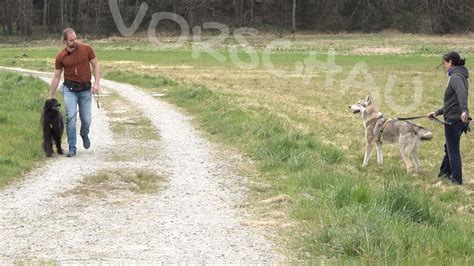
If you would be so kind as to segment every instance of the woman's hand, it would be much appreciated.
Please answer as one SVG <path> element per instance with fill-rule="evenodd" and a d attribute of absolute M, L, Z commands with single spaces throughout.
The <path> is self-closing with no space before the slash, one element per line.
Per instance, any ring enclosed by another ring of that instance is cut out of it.
<path fill-rule="evenodd" d="M 468 116 L 467 112 L 463 112 L 461 115 L 461 118 L 462 122 L 466 123 L 469 122 L 469 114 Z"/>
<path fill-rule="evenodd" d="M 431 112 L 426 115 L 428 117 L 426 118 L 432 119 L 436 117 L 436 116 L 435 112 Z"/>

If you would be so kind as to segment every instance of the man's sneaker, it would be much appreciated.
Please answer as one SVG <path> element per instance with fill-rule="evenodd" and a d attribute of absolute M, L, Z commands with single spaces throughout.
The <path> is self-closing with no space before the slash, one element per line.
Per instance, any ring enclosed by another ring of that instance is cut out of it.
<path fill-rule="evenodd" d="M 67 157 L 72 157 L 76 155 L 76 151 L 74 150 L 69 150 L 68 154 L 67 152 Z"/>
<path fill-rule="evenodd" d="M 83 145 L 85 149 L 89 149 L 91 144 L 88 135 L 81 135 L 83 141 Z"/>

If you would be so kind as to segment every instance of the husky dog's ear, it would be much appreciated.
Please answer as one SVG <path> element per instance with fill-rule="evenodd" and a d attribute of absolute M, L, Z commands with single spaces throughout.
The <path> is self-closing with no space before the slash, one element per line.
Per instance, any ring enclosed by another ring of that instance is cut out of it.
<path fill-rule="evenodd" d="M 369 94 L 366 98 L 366 100 L 367 104 L 371 104 L 372 100 L 372 98 Z"/>

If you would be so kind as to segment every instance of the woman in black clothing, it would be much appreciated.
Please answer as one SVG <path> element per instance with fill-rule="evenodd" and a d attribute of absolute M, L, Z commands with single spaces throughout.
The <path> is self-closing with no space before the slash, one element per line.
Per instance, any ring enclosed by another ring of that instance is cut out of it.
<path fill-rule="evenodd" d="M 445 154 L 440 169 L 439 176 L 449 178 L 454 183 L 462 185 L 462 167 L 460 151 L 460 138 L 462 133 L 467 131 L 469 127 L 468 92 L 468 82 L 469 74 L 465 64 L 465 59 L 461 59 L 460 55 L 457 52 L 453 51 L 443 55 L 443 67 L 449 78 L 448 84 L 444 96 L 444 106 L 436 111 L 428 114 L 429 118 L 435 117 L 442 114 L 445 120 L 448 124 L 445 125 L 445 138 L 446 142 L 444 146 L 445 150 Z"/>

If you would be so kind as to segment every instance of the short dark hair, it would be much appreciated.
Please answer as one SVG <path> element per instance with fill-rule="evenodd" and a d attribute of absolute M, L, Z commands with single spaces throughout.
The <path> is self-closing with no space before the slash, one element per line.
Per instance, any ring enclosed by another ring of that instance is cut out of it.
<path fill-rule="evenodd" d="M 75 34 L 75 30 L 71 28 L 67 27 L 69 28 L 64 29 L 62 33 L 62 37 L 64 41 L 65 40 L 66 41 L 68 37 L 69 33 L 74 32 Z"/>
<path fill-rule="evenodd" d="M 443 60 L 447 62 L 449 62 L 451 59 L 453 66 L 465 65 L 465 59 L 461 59 L 461 58 L 458 52 L 454 51 L 451 51 L 443 56 Z"/>

